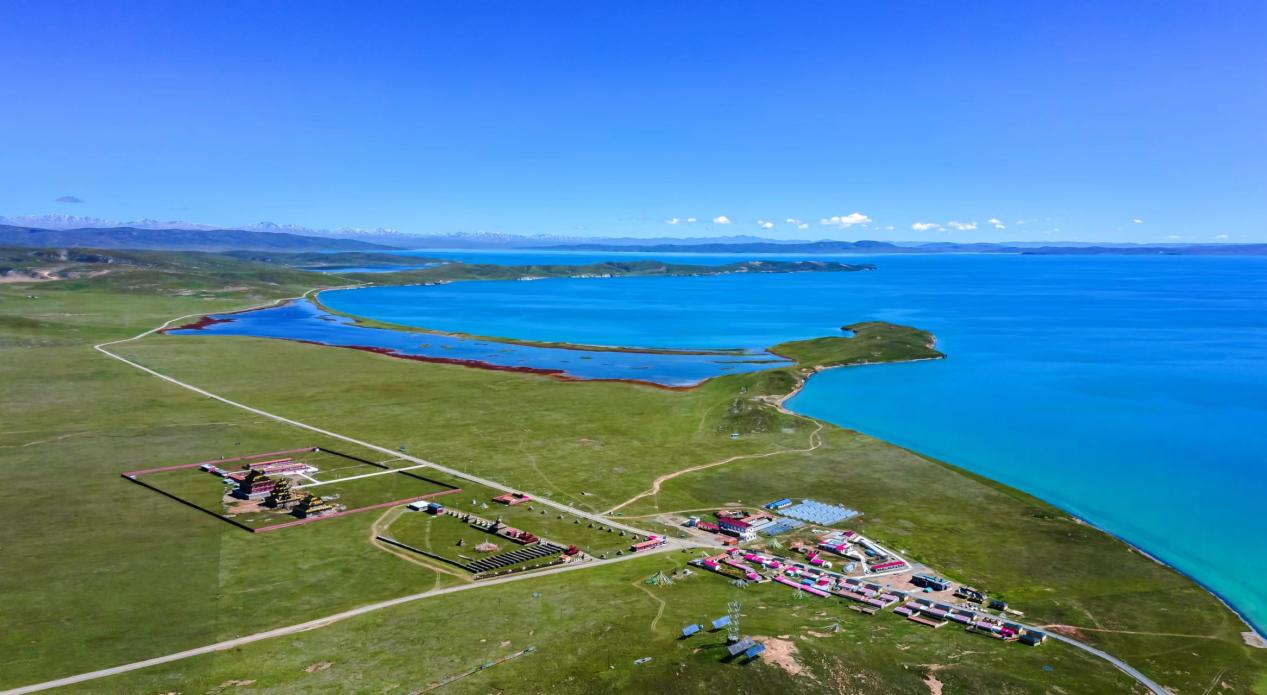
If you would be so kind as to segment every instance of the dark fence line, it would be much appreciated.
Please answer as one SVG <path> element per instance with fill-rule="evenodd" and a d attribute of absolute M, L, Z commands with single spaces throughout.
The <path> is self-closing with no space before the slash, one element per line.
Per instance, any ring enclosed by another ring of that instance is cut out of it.
<path fill-rule="evenodd" d="M 464 564 L 458 561 L 427 551 L 412 546 L 383 535 L 376 535 L 376 540 L 434 559 L 453 565 L 469 572 L 469 568 Z"/>
<path fill-rule="evenodd" d="M 152 473 L 198 467 L 207 464 L 218 464 L 231 463 L 251 459 L 277 456 L 298 453 L 320 451 L 318 447 L 306 447 L 302 448 L 228 458 L 216 459 L 192 463 L 152 468 L 125 472 L 121 474 L 126 477 L 143 475 Z"/>
<path fill-rule="evenodd" d="M 136 477 L 126 474 L 122 474 L 122 477 L 132 482 L 176 501 L 182 504 L 222 520 L 232 525 L 252 533 L 256 533 L 256 529 L 225 515 L 215 512 L 169 492 L 143 481 Z"/>

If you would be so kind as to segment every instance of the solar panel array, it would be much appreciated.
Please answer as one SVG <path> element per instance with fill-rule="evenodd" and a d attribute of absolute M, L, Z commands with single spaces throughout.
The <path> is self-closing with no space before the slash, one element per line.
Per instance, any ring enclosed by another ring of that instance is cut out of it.
<path fill-rule="evenodd" d="M 838 523 L 858 515 L 857 511 L 846 507 L 826 504 L 807 499 L 799 504 L 781 511 L 780 513 L 785 516 L 816 524 L 827 525 Z"/>
<path fill-rule="evenodd" d="M 774 536 L 782 534 L 803 526 L 803 523 L 793 519 L 781 518 L 760 530 L 760 534 L 768 536 Z"/>

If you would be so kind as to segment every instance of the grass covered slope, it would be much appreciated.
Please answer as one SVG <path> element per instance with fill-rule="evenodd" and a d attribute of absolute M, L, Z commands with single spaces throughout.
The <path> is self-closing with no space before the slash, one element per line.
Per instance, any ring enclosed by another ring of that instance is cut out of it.
<path fill-rule="evenodd" d="M 927 333 L 877 324 L 852 327 L 855 337 L 791 343 L 798 367 L 720 378 L 685 393 L 617 383 L 565 383 L 537 376 L 413 362 L 346 350 L 240 337 L 155 336 L 117 348 L 126 357 L 246 404 L 421 456 L 587 509 L 604 510 L 640 494 L 659 476 L 737 456 L 789 452 L 733 462 L 677 477 L 622 511 L 634 515 L 806 494 L 863 509 L 861 528 L 949 574 L 1010 598 L 1034 622 L 1062 622 L 1179 692 L 1262 689 L 1267 653 L 1242 646 L 1236 617 L 1189 581 L 1032 498 L 870 438 L 827 426 L 819 449 L 801 454 L 818 423 L 770 406 L 817 363 L 868 361 L 892 341 L 928 351 Z M 7 418 L 0 432 L 0 459 L 8 484 L 0 517 L 7 572 L 0 573 L 0 689 L 101 668 L 298 622 L 461 580 L 403 560 L 369 544 L 377 516 L 372 512 L 254 537 L 117 478 L 120 470 L 323 443 L 317 438 L 184 391 L 91 351 L 92 343 L 132 335 L 178 315 L 226 310 L 304 291 L 304 285 L 242 280 L 243 269 L 146 276 L 140 288 L 107 278 L 0 287 L 0 375 Z M 203 692 L 236 680 L 280 692 L 408 691 L 531 644 L 540 651 L 447 687 L 461 691 L 715 690 L 719 687 L 748 691 L 927 692 L 931 675 L 950 692 L 1126 692 L 1131 682 L 1107 664 L 1057 644 L 1030 650 L 948 630 L 930 631 L 886 615 L 865 618 L 834 604 L 797 601 L 781 587 L 736 589 L 717 577 L 699 576 L 662 588 L 641 583 L 653 571 L 678 567 L 689 557 L 675 553 L 428 599 L 298 635 L 84 685 L 80 692 Z M 744 601 L 745 631 L 793 643 L 799 675 L 767 663 L 744 667 L 718 663 L 716 637 L 685 644 L 673 638 L 680 625 L 720 614 L 729 597 Z M 187 292 L 188 276 L 215 292 Z"/>
<path fill-rule="evenodd" d="M 1132 693 L 1130 679 L 1088 655 L 1072 649 L 1024 649 L 956 631 L 934 631 L 891 616 L 863 617 L 839 607 L 795 598 L 794 592 L 770 585 L 740 589 L 707 573 L 676 580 L 672 586 L 649 586 L 644 582 L 659 570 L 671 574 L 684 567 L 689 556 L 673 553 L 438 597 L 363 616 L 319 630 L 260 643 L 215 656 L 202 656 L 66 690 L 78 693 L 226 692 L 216 686 L 251 681 L 249 692 L 327 693 L 416 692 L 435 682 L 531 646 L 536 652 L 445 686 L 439 693 L 787 693 L 929 693 L 930 675 L 949 693 Z M 743 632 L 771 639 L 773 646 L 761 662 L 722 664 L 725 632 L 701 634 L 688 640 L 677 639 L 681 626 L 724 615 L 729 599 L 741 601 Z M 774 647 L 787 655 L 773 662 Z"/>
<path fill-rule="evenodd" d="M 813 370 L 841 366 L 944 358 L 944 354 L 934 349 L 935 338 L 928 332 L 905 326 L 873 321 L 852 324 L 842 327 L 851 334 L 845 337 L 835 336 L 782 343 L 771 348 L 771 352 L 796 361 L 804 368 Z"/>

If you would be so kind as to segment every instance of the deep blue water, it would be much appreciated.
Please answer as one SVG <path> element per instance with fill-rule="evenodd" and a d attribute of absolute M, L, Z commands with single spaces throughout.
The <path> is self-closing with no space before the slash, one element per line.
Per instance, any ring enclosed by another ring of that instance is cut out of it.
<path fill-rule="evenodd" d="M 300 269 L 316 272 L 331 273 L 387 273 L 423 269 L 440 265 L 440 263 L 425 263 L 416 265 L 387 265 L 357 266 L 353 265 L 301 267 Z"/>
<path fill-rule="evenodd" d="M 504 367 L 556 370 L 568 376 L 586 379 L 635 379 L 673 386 L 687 386 L 724 374 L 754 371 L 769 368 L 771 362 L 785 362 L 769 354 L 668 354 L 589 351 L 519 345 L 464 337 L 429 334 L 358 326 L 351 319 L 327 313 L 308 300 L 297 300 L 279 306 L 233 314 L 212 315 L 217 322 L 199 329 L 176 329 L 168 332 L 176 335 L 193 334 L 241 335 L 316 342 L 332 346 L 381 348 L 400 355 L 449 360 L 467 360 Z"/>
<path fill-rule="evenodd" d="M 537 250 L 470 250 L 421 249 L 390 252 L 398 255 L 434 258 L 480 264 L 507 265 L 577 265 L 611 261 L 637 260 L 650 258 L 676 264 L 719 265 L 755 259 L 788 260 L 833 259 L 848 263 L 857 256 L 849 254 L 826 255 L 820 254 L 765 254 L 755 255 L 715 254 L 682 252 L 672 253 L 561 251 L 547 249 Z"/>
<path fill-rule="evenodd" d="M 597 344 L 678 347 L 764 347 L 784 340 L 834 334 L 842 324 L 877 318 L 933 330 L 948 361 L 831 370 L 815 377 L 790 406 L 801 412 L 866 432 L 974 471 L 1037 495 L 1144 548 L 1214 589 L 1260 626 L 1267 625 L 1267 594 L 1259 588 L 1267 569 L 1267 463 L 1267 258 L 929 255 L 852 257 L 878 264 L 879 271 L 859 273 L 458 283 L 442 286 L 325 292 L 321 299 L 336 309 L 389 321 L 478 334 Z M 570 254 L 502 253 L 498 262 L 589 262 Z M 693 262 L 732 262 L 735 256 L 697 256 Z M 488 253 L 459 252 L 488 263 Z"/>

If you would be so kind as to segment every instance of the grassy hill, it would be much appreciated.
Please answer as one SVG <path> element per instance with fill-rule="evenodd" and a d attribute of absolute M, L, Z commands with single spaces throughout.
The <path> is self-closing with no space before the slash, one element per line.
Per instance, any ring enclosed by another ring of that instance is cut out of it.
<path fill-rule="evenodd" d="M 151 249 L 216 251 L 236 249 L 290 251 L 355 250 L 385 250 L 393 247 L 353 240 L 304 236 L 290 233 L 237 230 L 145 229 L 130 227 L 90 228 L 58 230 L 0 225 L 0 246 L 43 247 L 76 247 L 106 249 Z"/>

